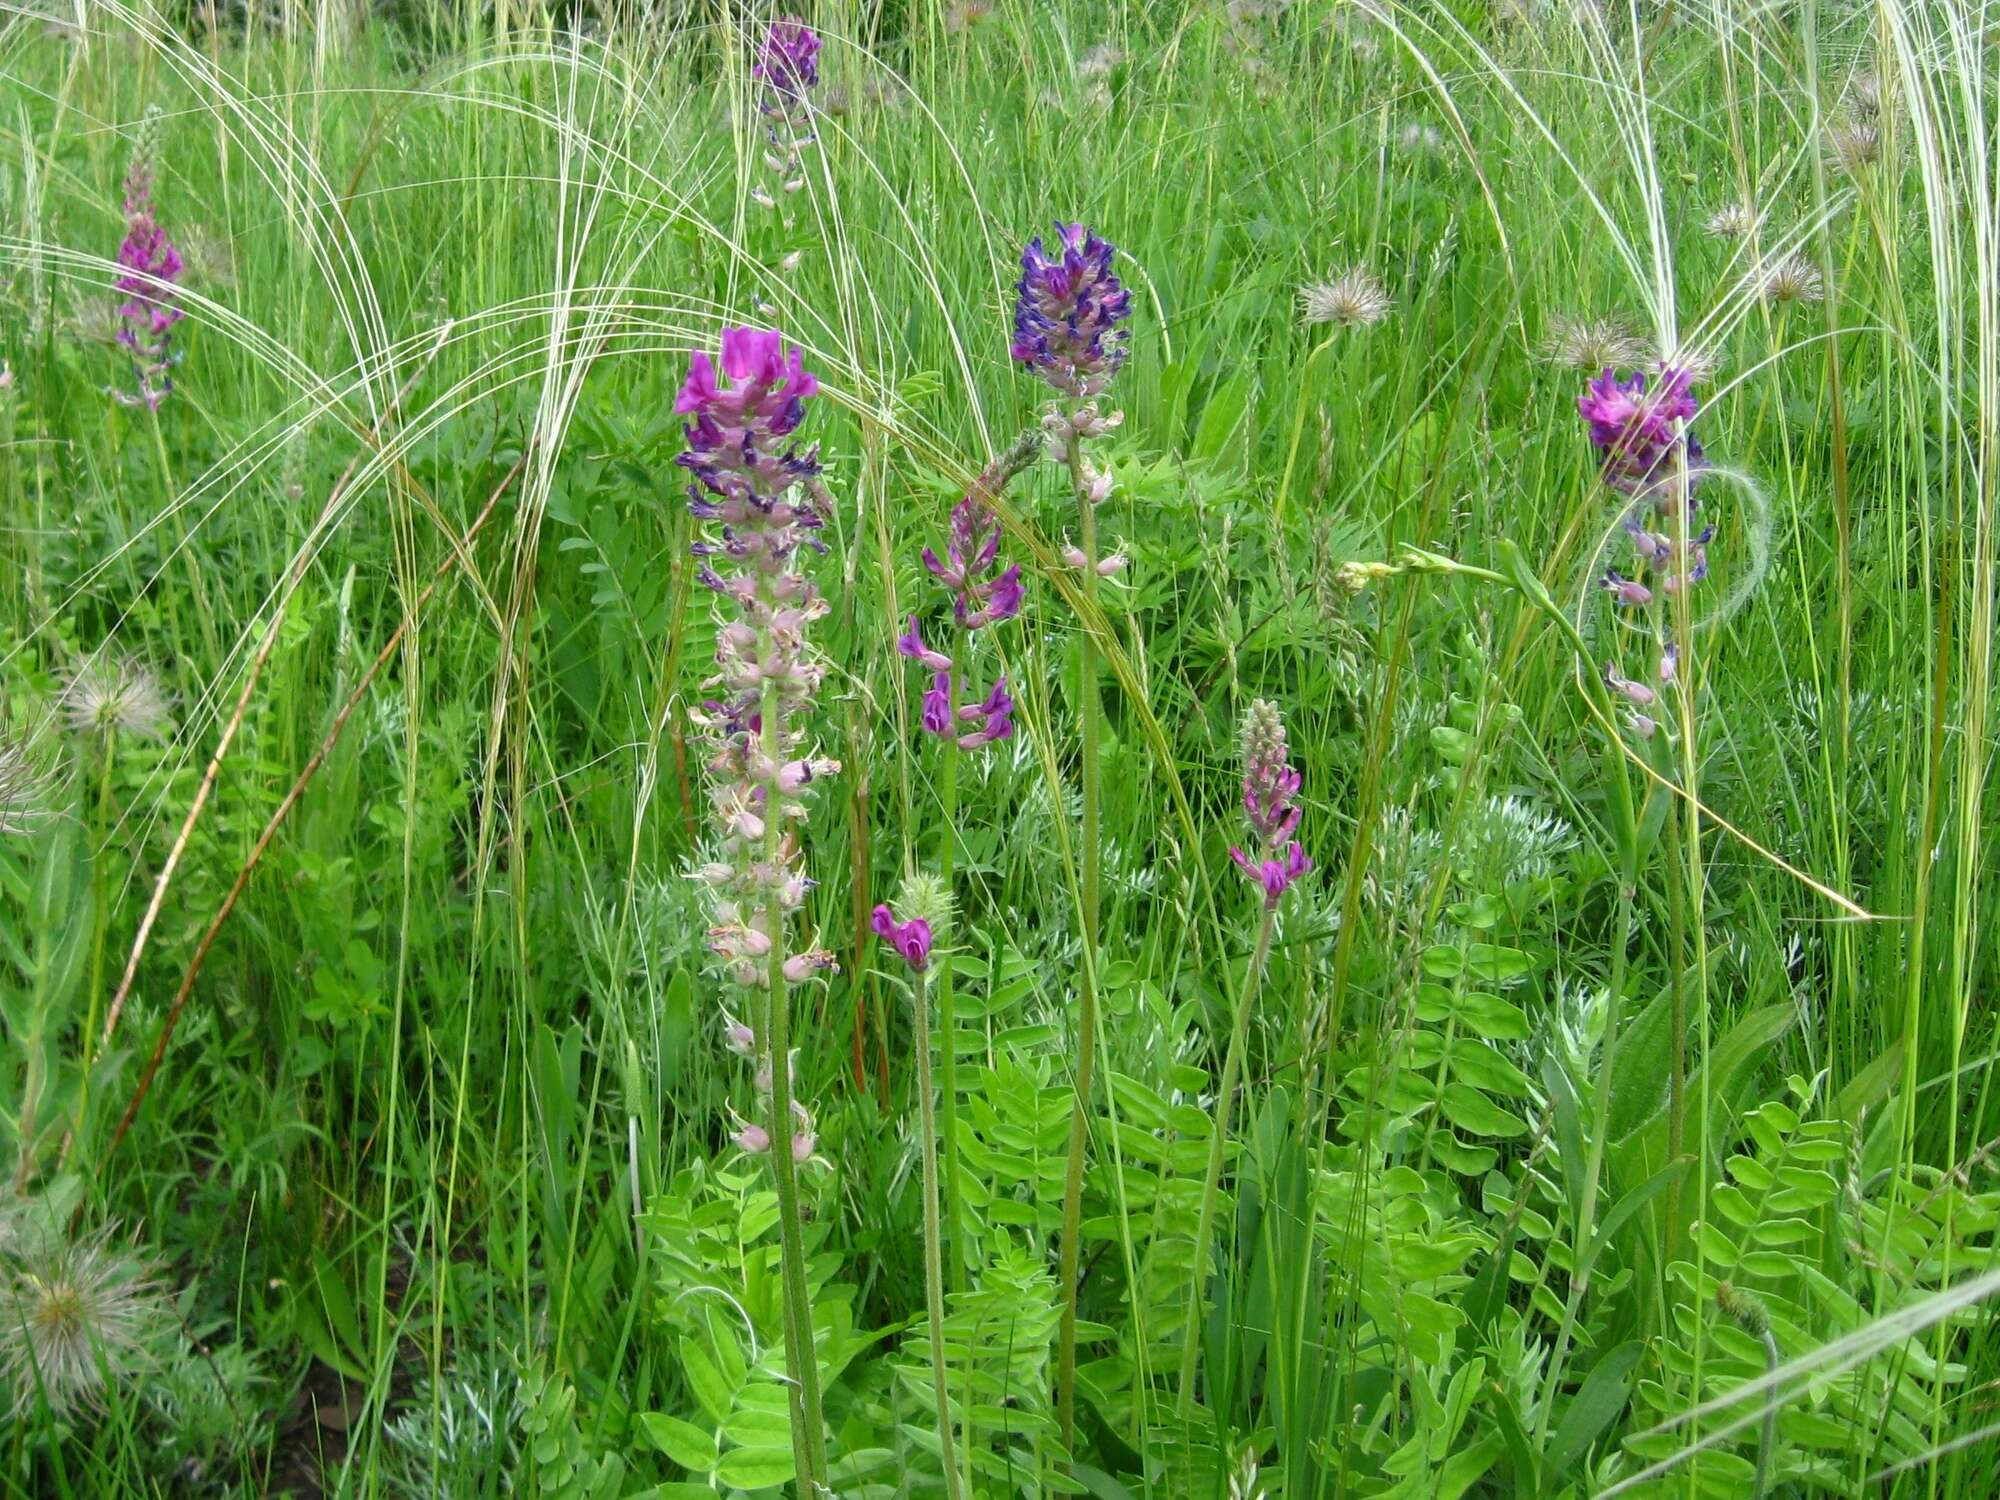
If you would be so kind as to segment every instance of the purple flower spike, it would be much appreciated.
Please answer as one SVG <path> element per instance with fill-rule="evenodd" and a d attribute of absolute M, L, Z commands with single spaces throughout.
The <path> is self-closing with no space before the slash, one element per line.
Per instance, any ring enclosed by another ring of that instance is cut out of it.
<path fill-rule="evenodd" d="M 1230 855 L 1243 872 L 1263 888 L 1267 909 L 1274 910 L 1290 885 L 1314 866 L 1293 836 L 1302 812 L 1295 799 L 1302 783 L 1299 772 L 1291 766 L 1283 721 L 1274 705 L 1261 699 L 1252 702 L 1245 720 L 1243 735 L 1244 778 L 1243 798 L 1246 820 L 1257 840 L 1254 854 L 1233 846 Z"/>
<path fill-rule="evenodd" d="M 888 905 L 882 904 L 875 907 L 871 917 L 871 929 L 890 944 L 913 969 L 920 972 L 926 968 L 933 940 L 931 925 L 922 917 L 899 923 Z"/>
<path fill-rule="evenodd" d="M 1602 473 L 1606 483 L 1624 492 L 1643 496 L 1671 477 L 1675 454 L 1681 454 L 1691 479 L 1703 464 L 1700 447 L 1683 429 L 1698 413 L 1689 370 L 1661 365 L 1655 385 L 1640 371 L 1621 381 L 1609 367 L 1589 383 L 1578 402 L 1579 412 L 1587 424 L 1591 441 L 1603 454 Z"/>
<path fill-rule="evenodd" d="M 752 76 L 775 94 L 788 99 L 802 99 L 819 81 L 817 61 L 822 43 L 816 32 L 802 20 L 791 16 L 772 22 L 751 72 Z"/>
<path fill-rule="evenodd" d="M 1130 294 L 1111 269 L 1115 253 L 1111 245 L 1079 223 L 1057 223 L 1055 240 L 1046 249 L 1041 238 L 1031 239 L 1021 258 L 1022 274 L 1018 282 L 1012 356 L 1063 395 L 1086 399 L 1100 393 L 1125 361 L 1127 330 L 1120 326 L 1130 314 Z"/>
<path fill-rule="evenodd" d="M 134 390 L 112 392 L 121 403 L 157 412 L 173 389 L 171 371 L 179 356 L 171 347 L 171 332 L 184 315 L 176 285 L 184 269 L 183 258 L 155 216 L 152 200 L 153 179 L 152 144 L 157 132 L 149 119 L 125 181 L 126 232 L 116 256 L 122 271 L 115 286 L 124 299 L 116 312 L 120 325 L 116 341 L 130 353 L 134 368 Z"/>

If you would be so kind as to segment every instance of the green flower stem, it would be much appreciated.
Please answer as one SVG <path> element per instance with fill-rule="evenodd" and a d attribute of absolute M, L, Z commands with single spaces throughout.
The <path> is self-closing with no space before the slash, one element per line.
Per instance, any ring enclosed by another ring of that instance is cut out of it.
<path fill-rule="evenodd" d="M 1227 1138 L 1233 1114 L 1232 1102 L 1246 1040 L 1249 1017 L 1257 995 L 1273 936 L 1276 908 L 1267 901 L 1235 1011 L 1218 1094 L 1194 1240 L 1188 1319 L 1181 1358 L 1177 1412 L 1183 1423 L 1193 1414 L 1195 1373 L 1202 1320 L 1202 1296 L 1210 1269 L 1210 1250 Z"/>
<path fill-rule="evenodd" d="M 827 1485 L 827 1460 L 809 1287 L 806 1272 L 793 1147 L 792 1088 L 789 1057 L 789 996 L 784 973 L 784 911 L 775 889 L 766 898 L 766 927 L 772 939 L 765 990 L 763 1037 L 771 1063 L 770 1151 L 779 1210 L 781 1278 L 794 1449 L 801 1500 L 815 1500 Z M 762 751 L 774 766 L 782 757 L 778 736 L 779 705 L 776 684 L 766 682 L 762 706 Z M 781 862 L 781 826 L 774 785 L 766 792 L 772 801 L 765 820 L 765 864 L 775 870 Z M 760 644 L 760 658 L 770 650 L 768 638 Z"/>
<path fill-rule="evenodd" d="M 930 1356 L 937 1411 L 941 1461 L 948 1500 L 961 1500 L 965 1493 L 958 1470 L 943 1335 L 944 1308 L 938 1161 L 938 1122 L 934 1096 L 929 999 L 923 970 L 914 972 L 915 1028 L 921 1122 L 925 1284 Z"/>
<path fill-rule="evenodd" d="M 945 1216 L 950 1226 L 952 1250 L 950 1284 L 953 1291 L 964 1291 L 969 1245 L 963 1222 L 957 1123 L 956 1023 L 952 961 L 949 951 L 940 951 L 936 987 L 939 1011 L 943 1170 Z M 954 740 L 958 703 L 959 663 L 948 674 L 948 728 L 942 739 L 943 764 L 939 775 L 943 825 L 939 857 L 940 877 L 947 891 L 953 889 L 958 814 L 957 775 L 960 752 Z M 925 1084 L 925 1098 L 929 1106 L 929 1086 Z"/>
<path fill-rule="evenodd" d="M 1097 686 L 1097 651 L 1092 634 L 1096 588 L 1097 539 L 1094 509 L 1087 491 L 1080 440 L 1073 435 L 1068 443 L 1071 476 L 1079 506 L 1084 606 L 1079 639 L 1079 696 L 1082 815 L 1081 853 L 1082 959 L 1079 978 L 1078 1044 L 1071 1129 L 1065 1175 L 1059 1267 L 1063 1301 L 1058 1334 L 1057 1405 L 1060 1443 L 1066 1457 L 1074 1452 L 1076 1354 L 1081 1202 L 1097 1031 L 1096 981 L 1101 850 L 1099 846 L 1099 793 L 1100 707 Z"/>

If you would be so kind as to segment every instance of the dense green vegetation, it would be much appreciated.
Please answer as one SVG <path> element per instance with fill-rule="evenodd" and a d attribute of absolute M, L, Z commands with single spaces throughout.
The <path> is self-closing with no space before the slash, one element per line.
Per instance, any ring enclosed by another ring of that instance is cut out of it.
<path fill-rule="evenodd" d="M 1996 1191 L 1990 777 L 2000 424 L 2000 208 L 1989 17 L 1960 0 L 1835 4 L 992 4 L 814 11 L 825 44 L 795 158 L 750 67 L 770 17 L 726 8 L 169 14 L 110 4 L 0 18 L 0 1157 L 0 1490 L 29 1496 L 794 1494 L 804 1438 L 784 1331 L 809 1290 L 828 1493 L 1139 1497 L 1988 1494 Z M 781 329 L 822 383 L 796 435 L 824 464 L 818 690 L 798 718 L 815 777 L 791 947 L 832 951 L 771 1022 L 746 1014 L 709 944 L 716 599 L 699 585 L 677 401 L 693 355 L 741 325 Z M 1112 490 L 1086 527 L 1066 464 L 1027 446 L 1051 392 L 1008 355 L 1022 245 L 1074 219 L 1109 239 L 1131 301 L 1129 357 L 1099 401 L 1124 421 L 1086 446 Z M 1601 364 L 1648 370 L 1692 369 L 1705 470 L 1674 446 L 1668 487 L 1697 481 L 1709 576 L 1671 594 L 1633 564 L 1639 502 L 1609 486 L 1576 403 Z M 995 501 L 1026 598 L 1018 619 L 965 637 L 922 555 L 985 465 L 1026 461 Z M 1270 906 L 1241 874 L 1244 716 L 1260 698 L 1283 715 L 1312 868 Z M 136 160 L 179 257 L 169 373 L 116 339 L 166 302 L 116 290 Z M 967 753 L 921 728 L 928 674 L 896 650 L 913 611 L 932 647 L 965 655 L 961 703 L 1005 674 L 1016 733 Z M 766 1037 L 787 1021 L 812 1139 L 781 1203 L 759 1091 L 724 1014 Z M 922 975 L 873 934 L 876 904 L 939 918 Z M 941 1327 L 926 1314 L 925 1143 L 938 1148 Z M 1608 567 L 1656 586 L 1631 609 L 1598 585 Z M 1065 560 L 1076 545 L 1128 563 L 1102 580 Z"/>

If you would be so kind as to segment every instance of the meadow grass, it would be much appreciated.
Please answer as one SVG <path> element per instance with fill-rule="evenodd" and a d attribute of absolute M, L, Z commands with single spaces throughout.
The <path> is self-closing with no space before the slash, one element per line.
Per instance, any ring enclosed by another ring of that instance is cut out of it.
<path fill-rule="evenodd" d="M 2000 255 L 1989 17 L 1963 0 L 1827 4 L 829 4 L 798 191 L 775 181 L 750 61 L 771 17 L 730 6 L 165 12 L 116 4 L 0 9 L 0 1011 L 8 1203 L 0 1218 L 0 1487 L 20 1495 L 796 1493 L 802 1302 L 811 1301 L 827 1492 L 844 1496 L 1984 1495 L 1991 1487 L 1996 1112 L 1987 812 L 2000 400 Z M 806 427 L 828 490 L 811 748 L 843 764 L 815 788 L 794 940 L 838 955 L 785 1009 L 814 1137 L 793 1213 L 731 1120 L 766 1118 L 726 1039 L 697 868 L 713 849 L 700 720 L 718 629 L 696 571 L 675 401 L 690 359 L 737 325 L 780 328 L 823 382 Z M 1021 245 L 1074 218 L 1116 243 L 1132 341 L 1089 455 L 1116 482 L 1091 516 L 1065 463 L 1035 463 L 992 498 L 1028 592 L 1021 619 L 979 636 L 964 693 L 1006 674 L 1019 732 L 964 756 L 918 727 L 923 678 L 894 648 L 909 613 L 948 634 L 945 593 L 918 560 L 982 469 L 1040 423 L 1047 393 L 1007 357 Z M 1621 615 L 1597 583 L 1631 548 L 1576 404 L 1599 363 L 1696 369 L 1710 578 Z M 172 393 L 154 412 L 112 399 L 134 376 L 114 322 L 124 181 L 136 148 L 152 153 L 157 218 L 185 254 Z M 1239 873 L 1242 718 L 1257 698 L 1283 713 L 1313 868 L 1271 912 Z M 871 939 L 869 912 L 927 872 L 956 898 L 926 979 Z M 1608 662 L 1659 689 L 1646 737 L 1603 676 Z M 1130 559 L 1106 580 L 1065 561 L 1069 546 Z M 936 1099 L 911 1049 L 937 1033 Z"/>

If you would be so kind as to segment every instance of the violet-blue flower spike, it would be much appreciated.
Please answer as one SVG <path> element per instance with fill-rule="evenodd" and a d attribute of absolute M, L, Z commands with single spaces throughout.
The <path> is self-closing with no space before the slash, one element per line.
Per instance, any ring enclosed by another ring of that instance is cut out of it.
<path fill-rule="evenodd" d="M 114 390 L 113 395 L 123 404 L 157 412 L 173 389 L 171 371 L 179 356 L 171 348 L 171 332 L 184 315 L 176 284 L 184 268 L 182 257 L 156 218 L 152 200 L 154 176 L 153 156 L 158 133 L 157 120 L 149 112 L 124 185 L 125 232 L 117 257 L 121 272 L 115 285 L 123 299 L 117 311 L 120 326 L 116 341 L 131 353 L 135 379 L 132 391 Z"/>
<path fill-rule="evenodd" d="M 1284 723 L 1275 706 L 1262 698 L 1252 702 L 1245 719 L 1243 734 L 1244 783 L 1243 798 L 1246 820 L 1255 838 L 1252 852 L 1232 846 L 1231 857 L 1245 875 L 1262 887 L 1268 909 L 1274 909 L 1290 885 L 1314 866 L 1293 836 L 1302 814 L 1296 799 L 1302 781 L 1298 772 L 1290 763 Z"/>
<path fill-rule="evenodd" d="M 898 923 L 889 905 L 882 904 L 875 907 L 871 917 L 871 929 L 890 944 L 913 970 L 922 971 L 926 968 L 933 941 L 933 934 L 929 922 L 920 917 Z"/>
<path fill-rule="evenodd" d="M 1130 313 L 1130 295 L 1113 272 L 1114 247 L 1079 223 L 1057 223 L 1055 239 L 1046 247 L 1040 237 L 1030 240 L 1022 255 L 1011 356 L 1037 374 L 1061 395 L 1085 400 L 1100 393 L 1125 360 L 1127 331 L 1121 326 Z"/>
<path fill-rule="evenodd" d="M 784 192 L 797 192 L 805 186 L 801 151 L 815 140 L 810 93 L 819 81 L 818 60 L 821 44 L 818 34 L 801 19 L 786 17 L 771 23 L 750 73 L 760 85 L 758 106 L 766 118 L 767 149 L 764 165 L 778 177 Z M 752 196 L 763 206 L 774 209 L 777 201 L 760 186 Z"/>

